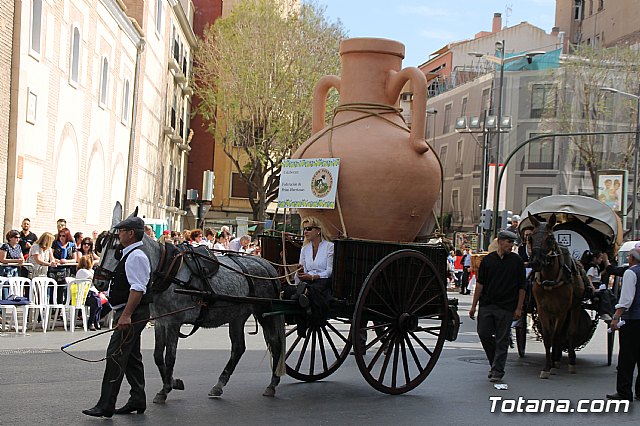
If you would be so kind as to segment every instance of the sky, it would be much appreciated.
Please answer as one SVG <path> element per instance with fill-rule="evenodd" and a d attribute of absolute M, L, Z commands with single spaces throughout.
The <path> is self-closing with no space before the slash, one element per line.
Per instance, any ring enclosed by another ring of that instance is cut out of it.
<path fill-rule="evenodd" d="M 513 26 L 521 22 L 526 21 L 545 30 L 548 34 L 554 25 L 556 0 L 459 0 L 449 3 L 445 1 L 422 0 L 314 0 L 322 7 L 326 7 L 325 13 L 330 21 L 341 20 L 349 37 L 377 37 L 393 39 L 405 43 L 406 51 L 403 66 L 417 66 L 427 61 L 430 55 L 448 43 L 473 38 L 477 32 L 491 30 L 493 14 L 497 12 L 502 13 L 503 26 Z"/>

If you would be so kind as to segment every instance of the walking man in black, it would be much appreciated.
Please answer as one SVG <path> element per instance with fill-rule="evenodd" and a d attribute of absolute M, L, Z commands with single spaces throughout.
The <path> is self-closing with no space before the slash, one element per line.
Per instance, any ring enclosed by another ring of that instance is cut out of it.
<path fill-rule="evenodd" d="M 498 233 L 498 250 L 485 256 L 480 265 L 472 305 L 469 311 L 470 318 L 475 319 L 476 305 L 480 302 L 480 308 L 478 316 L 477 331 L 491 368 L 488 376 L 491 382 L 500 382 L 504 375 L 508 349 L 511 323 L 521 317 L 526 286 L 525 281 L 525 270 L 523 262 L 519 255 L 511 251 L 518 235 L 506 230 Z"/>
<path fill-rule="evenodd" d="M 129 217 L 114 227 L 118 232 L 120 242 L 123 247 L 122 257 L 116 268 L 109 292 L 109 301 L 113 308 L 117 322 L 116 330 L 112 335 L 107 350 L 106 366 L 102 383 L 100 399 L 94 407 L 83 411 L 87 415 L 97 417 L 110 417 L 114 414 L 128 414 L 136 411 L 140 414 L 146 410 L 146 402 L 144 372 L 140 347 L 140 335 L 146 324 L 145 318 L 149 318 L 149 304 L 151 295 L 146 291 L 150 276 L 150 261 L 141 249 L 144 232 L 144 221 L 137 217 Z M 127 403 L 119 409 L 114 409 L 124 374 L 131 387 L 130 397 Z"/>

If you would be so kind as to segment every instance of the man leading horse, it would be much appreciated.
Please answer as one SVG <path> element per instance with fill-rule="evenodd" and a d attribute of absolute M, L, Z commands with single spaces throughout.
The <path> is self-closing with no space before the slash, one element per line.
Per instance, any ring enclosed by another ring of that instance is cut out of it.
<path fill-rule="evenodd" d="M 144 221 L 137 217 L 128 217 L 114 227 L 118 232 L 119 242 L 123 246 L 122 257 L 114 272 L 113 282 L 110 291 L 110 302 L 116 314 L 117 322 L 116 330 L 112 335 L 107 349 L 106 364 L 99 401 L 93 408 L 81 411 L 86 415 L 96 417 L 110 417 L 114 414 L 128 414 L 134 412 L 143 413 L 146 408 L 144 369 L 140 347 L 140 338 L 150 314 L 149 304 L 152 296 L 146 291 L 151 272 L 149 259 L 143 251 L 138 249 L 143 245 L 142 241 L 144 234 Z M 116 400 L 125 374 L 131 387 L 129 402 L 119 409 L 115 409 Z"/>

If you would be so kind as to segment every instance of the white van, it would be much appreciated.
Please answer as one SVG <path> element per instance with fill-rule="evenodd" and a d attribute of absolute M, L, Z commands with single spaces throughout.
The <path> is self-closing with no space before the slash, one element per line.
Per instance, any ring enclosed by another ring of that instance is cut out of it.
<path fill-rule="evenodd" d="M 634 248 L 636 244 L 640 243 L 640 241 L 628 241 L 624 243 L 623 244 L 620 248 L 617 255 L 618 261 L 618 266 L 628 266 L 628 254 L 630 250 Z"/>
<path fill-rule="evenodd" d="M 145 225 L 150 225 L 153 229 L 155 233 L 156 237 L 156 239 L 160 237 L 164 231 L 169 229 L 167 221 L 162 219 L 143 218 Z"/>

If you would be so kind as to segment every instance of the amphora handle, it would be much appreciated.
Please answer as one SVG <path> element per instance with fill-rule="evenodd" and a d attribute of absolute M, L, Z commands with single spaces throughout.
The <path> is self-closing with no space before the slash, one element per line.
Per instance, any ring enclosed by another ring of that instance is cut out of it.
<path fill-rule="evenodd" d="M 413 149 L 419 154 L 423 154 L 430 149 L 424 138 L 426 119 L 427 83 L 425 75 L 416 67 L 407 67 L 398 72 L 396 71 L 389 71 L 390 75 L 386 88 L 387 94 L 390 98 L 397 99 L 403 87 L 407 81 L 411 81 L 411 86 L 413 91 L 412 116 L 410 138 L 410 143 Z"/>
<path fill-rule="evenodd" d="M 333 75 L 329 75 L 321 78 L 316 85 L 314 89 L 313 96 L 312 115 L 313 113 L 312 122 L 312 134 L 317 133 L 325 127 L 326 100 L 329 90 L 334 87 L 339 93 L 341 81 L 340 77 Z"/>

